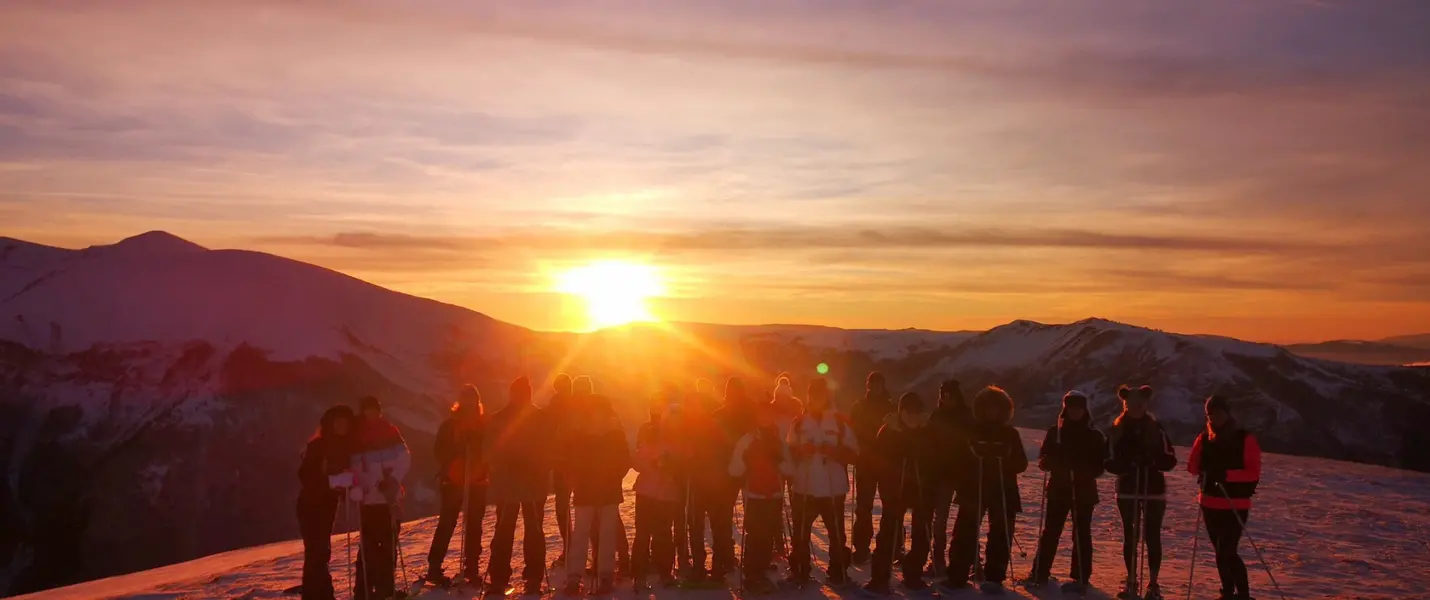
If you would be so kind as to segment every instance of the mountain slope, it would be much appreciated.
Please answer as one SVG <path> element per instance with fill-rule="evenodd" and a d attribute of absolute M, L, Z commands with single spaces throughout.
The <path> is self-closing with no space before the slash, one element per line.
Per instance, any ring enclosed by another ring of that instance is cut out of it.
<path fill-rule="evenodd" d="M 1425 350 L 1430 350 L 1430 333 L 1422 334 L 1398 336 L 1383 339 L 1378 341 L 1385 344 L 1409 347 Z"/>
<path fill-rule="evenodd" d="M 1416 532 L 1430 530 L 1430 516 L 1418 508 L 1430 492 L 1430 475 L 1340 462 L 1267 454 L 1265 483 L 1260 487 L 1249 530 L 1289 598 L 1353 598 L 1382 600 L 1421 597 L 1424 585 L 1415 574 L 1430 571 L 1430 558 Z M 104 597 L 195 598 L 283 598 L 282 590 L 301 580 L 302 542 L 290 541 L 218 554 L 187 563 L 20 597 L 29 600 L 74 600 Z M 1168 486 L 1170 500 L 1163 535 L 1165 554 L 1161 579 L 1168 598 L 1185 598 L 1189 579 L 1196 598 L 1213 598 L 1217 589 L 1216 570 L 1202 530 L 1194 575 L 1191 571 L 1194 537 L 1198 530 L 1193 503 L 1195 482 L 1180 469 L 1170 474 Z M 1115 507 L 1105 501 L 1094 513 L 1094 561 L 1091 600 L 1111 598 L 1121 581 L 1120 527 Z M 1040 475 L 1031 471 L 1020 478 L 1021 495 L 1027 512 L 1019 516 L 1015 534 L 1021 548 L 1034 549 L 1038 530 Z M 402 545 L 409 581 L 420 576 L 436 519 L 430 518 L 403 524 Z M 1241 544 L 1254 593 L 1263 598 L 1278 596 L 1250 543 Z M 347 589 L 346 535 L 334 535 L 331 571 L 340 594 Z M 549 500 L 545 516 L 547 557 L 554 557 L 562 548 Z M 725 593 L 658 590 L 654 596 L 668 600 L 727 597 Z M 1065 532 L 1054 566 L 1054 576 L 1067 573 L 1072 546 Z M 1023 430 L 1026 450 L 1034 456 L 1043 432 Z M 822 534 L 814 537 L 815 559 L 823 565 L 829 554 Z M 633 494 L 629 490 L 621 509 L 626 523 L 633 523 Z M 1029 569 L 1029 561 L 1014 554 L 1013 572 L 1021 576 Z M 484 545 L 488 547 L 495 516 L 489 511 L 484 522 Z M 855 567 L 853 577 L 861 584 L 869 579 L 869 565 Z M 1112 479 L 1107 476 L 1098 481 L 1104 498 L 1112 497 Z M 806 598 L 809 594 L 786 593 L 769 596 L 771 600 Z M 517 536 L 513 566 L 521 566 L 522 540 Z M 826 589 L 819 590 L 829 598 L 862 596 Z M 1027 590 L 1009 590 L 1008 598 L 1034 598 Z M 423 597 L 456 598 L 469 596 L 429 592 Z M 455 570 L 456 552 L 449 552 L 447 572 Z M 970 590 L 952 598 L 978 598 L 982 595 Z M 551 571 L 551 582 L 561 584 L 564 574 Z M 615 596 L 622 600 L 635 600 L 624 588 Z M 1042 598 L 1059 598 L 1057 592 L 1044 592 Z M 920 598 L 900 591 L 895 598 Z M 625 489 L 630 490 L 635 476 L 631 473 Z M 1179 456 L 1185 460 L 1187 448 L 1179 448 Z"/>
<path fill-rule="evenodd" d="M 1296 344 L 1283 346 L 1289 351 L 1301 356 L 1326 360 L 1359 364 L 1380 365 L 1409 365 L 1430 360 L 1430 347 L 1420 348 L 1410 345 L 1396 345 L 1391 343 L 1348 340 L 1338 340 L 1311 344 Z"/>

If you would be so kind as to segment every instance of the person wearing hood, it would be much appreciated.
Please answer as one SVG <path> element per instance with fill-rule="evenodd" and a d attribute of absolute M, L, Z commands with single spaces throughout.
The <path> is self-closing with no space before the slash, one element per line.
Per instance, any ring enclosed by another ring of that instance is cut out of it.
<path fill-rule="evenodd" d="M 342 489 L 351 485 L 351 464 L 352 442 L 351 435 L 355 414 L 350 407 L 339 405 L 327 409 L 321 417 L 318 429 L 307 443 L 301 457 L 298 476 L 301 485 L 296 508 L 304 549 L 301 592 L 302 600 L 334 600 L 335 594 L 329 568 L 331 545 L 330 540 L 342 495 Z"/>
<path fill-rule="evenodd" d="M 916 393 L 910 392 L 900 397 L 897 413 L 889 416 L 872 445 L 864 454 L 869 459 L 865 462 L 878 476 L 883 505 L 873 562 L 872 577 L 864 589 L 880 594 L 890 594 L 889 582 L 894 561 L 895 547 L 903 545 L 896 541 L 904 526 L 905 515 L 912 512 L 912 547 L 901 563 L 903 586 L 909 590 L 922 590 L 928 587 L 922 578 L 922 570 L 930 549 L 932 506 L 938 494 L 936 486 L 940 457 L 937 441 L 929 426 L 922 400 Z"/>
<path fill-rule="evenodd" d="M 567 572 L 566 595 L 579 595 L 586 564 L 586 547 L 593 543 L 592 561 L 597 577 L 597 585 L 591 592 L 598 595 L 613 593 L 616 574 L 617 544 L 621 537 L 619 506 L 623 501 L 622 481 L 632 465 L 626 439 L 616 414 L 599 403 L 578 401 L 573 430 L 567 441 L 565 459 L 569 462 L 575 514 L 566 568 Z M 576 387 L 578 398 L 581 392 L 579 383 Z"/>
<path fill-rule="evenodd" d="M 744 588 L 754 594 L 774 592 L 776 588 L 766 575 L 766 571 L 773 563 L 773 552 L 778 532 L 782 528 L 781 523 L 785 478 L 794 473 L 793 457 L 778 430 L 778 407 L 771 401 L 756 406 L 756 420 L 753 428 L 739 439 L 732 450 L 728 468 L 728 474 L 742 484 L 744 499 L 744 529 L 746 554 L 742 563 Z"/>
<path fill-rule="evenodd" d="M 968 587 L 968 572 L 975 565 L 980 527 L 984 515 L 988 516 L 989 528 L 986 548 L 983 592 L 995 594 L 1001 593 L 1011 558 L 1010 548 L 1016 514 L 1023 511 L 1017 483 L 1018 475 L 1027 470 L 1029 463 L 1019 432 L 1011 425 L 1015 404 L 1006 392 L 993 385 L 979 392 L 973 402 L 974 423 L 969 433 L 969 451 L 974 465 L 958 481 L 957 499 L 959 511 L 955 524 L 951 558 L 945 586 L 955 590 Z"/>
<path fill-rule="evenodd" d="M 550 434 L 555 440 L 564 440 L 570 425 L 573 380 L 567 373 L 558 373 L 553 380 L 553 392 L 545 408 Z M 561 461 L 551 461 L 551 474 L 557 525 L 564 543 L 569 543 L 570 538 L 571 490 L 565 464 Z M 565 564 L 565 552 L 557 558 L 556 565 Z"/>
<path fill-rule="evenodd" d="M 1043 529 L 1030 579 L 1034 586 L 1045 586 L 1050 578 L 1051 569 L 1068 515 L 1072 515 L 1074 548 L 1071 570 L 1071 582 L 1063 587 L 1066 593 L 1082 593 L 1089 585 L 1093 561 L 1092 518 L 1095 507 L 1100 501 L 1096 479 L 1103 474 L 1108 448 L 1105 436 L 1091 424 L 1088 398 L 1080 391 L 1070 391 L 1063 398 L 1058 423 L 1048 430 L 1040 450 L 1039 468 L 1048 474 Z"/>
<path fill-rule="evenodd" d="M 411 466 L 411 456 L 403 437 L 396 427 L 383 417 L 381 405 L 377 398 L 368 395 L 360 400 L 361 417 L 355 426 L 354 453 L 351 459 L 354 481 L 348 497 L 360 505 L 360 546 L 356 567 L 356 588 L 360 597 L 387 598 L 394 596 L 398 527 L 396 509 L 404 494 L 402 482 Z"/>
<path fill-rule="evenodd" d="M 958 381 L 951 379 L 943 381 L 939 388 L 938 404 L 929 417 L 929 425 L 940 449 L 941 457 L 935 479 L 937 490 L 933 508 L 932 565 L 931 575 L 935 578 L 945 577 L 949 547 L 949 522 L 956 493 L 956 482 L 965 476 L 967 469 L 971 468 L 972 459 L 969 453 L 969 432 L 973 421 L 972 412 L 965 400 Z"/>
<path fill-rule="evenodd" d="M 732 532 L 734 507 L 739 485 L 726 472 L 735 441 L 731 436 L 740 435 L 752 428 L 754 416 L 740 380 L 732 377 L 727 383 L 725 404 L 713 414 L 707 414 L 695 407 L 687 411 L 683 439 L 683 462 L 688 467 L 689 483 L 689 539 L 692 567 L 685 577 L 689 583 L 696 584 L 707 581 L 721 582 L 735 565 L 734 541 Z M 703 533 L 708 519 L 711 536 L 711 557 L 709 571 L 705 569 L 706 552 Z"/>
<path fill-rule="evenodd" d="M 872 512 L 876 494 L 880 488 L 878 470 L 873 466 L 874 458 L 862 455 L 856 460 L 854 473 L 855 493 L 855 517 L 853 529 L 854 564 L 862 564 L 868 562 L 870 555 L 869 547 L 873 534 Z M 872 448 L 877 434 L 888 416 L 894 412 L 894 406 L 885 384 L 885 378 L 881 372 L 875 371 L 867 375 L 865 396 L 854 403 L 850 412 L 850 418 L 860 448 L 867 449 Z"/>
<path fill-rule="evenodd" d="M 649 409 L 649 421 L 641 425 L 637 433 L 632 465 L 638 474 L 634 487 L 636 497 L 635 520 L 635 543 L 632 552 L 633 577 L 638 591 L 646 589 L 646 579 L 654 571 L 664 587 L 673 587 L 678 581 L 671 569 L 677 557 L 673 533 L 683 516 L 680 503 L 682 485 L 675 469 L 675 435 L 668 423 L 671 407 L 676 401 L 673 393 L 668 390 L 654 396 Z"/>
<path fill-rule="evenodd" d="M 543 530 L 544 510 L 548 488 L 547 476 L 549 457 L 545 414 L 532 401 L 532 387 L 528 377 L 522 376 L 510 383 L 507 404 L 493 415 L 486 438 L 487 456 L 491 457 L 491 479 L 489 499 L 496 508 L 497 519 L 492 541 L 492 552 L 488 565 L 488 593 L 504 593 L 512 575 L 512 560 L 516 522 L 519 516 L 523 524 L 523 572 L 524 590 L 541 590 L 546 557 L 545 535 Z"/>
<path fill-rule="evenodd" d="M 1116 476 L 1117 503 L 1123 526 L 1123 557 L 1127 575 L 1123 593 L 1153 600 L 1162 598 L 1158 579 L 1162 558 L 1161 532 L 1167 504 L 1165 473 L 1177 467 L 1177 458 L 1174 448 L 1163 427 L 1148 410 L 1154 390 L 1146 385 L 1136 389 L 1124 385 L 1116 392 L 1123 403 L 1123 411 L 1115 420 L 1109 435 L 1110 458 L 1106 462 L 1106 471 Z M 1138 542 L 1145 544 L 1147 579 L 1145 587 L 1141 585 L 1137 556 Z"/>
<path fill-rule="evenodd" d="M 1230 402 L 1220 396 L 1212 396 L 1205 402 L 1206 428 L 1195 440 L 1188 462 L 1188 471 L 1199 480 L 1198 501 L 1215 554 L 1218 573 L 1221 583 L 1221 600 L 1247 600 L 1251 599 L 1247 569 L 1238 552 L 1238 548 L 1261 475 L 1262 453 L 1256 437 L 1243 429 L 1232 414 Z"/>
<path fill-rule="evenodd" d="M 482 550 L 481 544 L 482 528 L 485 516 L 488 478 L 482 444 L 484 409 L 479 391 L 473 386 L 467 384 L 458 392 L 458 400 L 451 406 L 451 414 L 437 429 L 434 452 L 439 469 L 438 473 L 440 501 L 439 517 L 428 554 L 428 570 L 424 580 L 437 585 L 450 585 L 453 581 L 443 573 L 443 564 L 460 515 L 465 515 L 462 552 L 467 563 L 460 565 L 462 573 L 475 583 L 479 572 L 477 567 Z"/>
<path fill-rule="evenodd" d="M 791 483 L 792 495 L 790 502 L 795 529 L 790 560 L 790 580 L 801 586 L 811 579 L 811 557 L 810 550 L 813 522 L 817 518 L 823 521 L 830 544 L 828 584 L 837 585 L 849 583 L 848 564 L 850 551 L 843 535 L 845 497 L 849 492 L 847 467 L 858 457 L 859 448 L 858 441 L 847 420 L 832 408 L 827 382 L 821 378 L 814 378 L 808 384 L 805 412 L 792 423 L 786 439 L 795 460 L 795 470 Z"/>

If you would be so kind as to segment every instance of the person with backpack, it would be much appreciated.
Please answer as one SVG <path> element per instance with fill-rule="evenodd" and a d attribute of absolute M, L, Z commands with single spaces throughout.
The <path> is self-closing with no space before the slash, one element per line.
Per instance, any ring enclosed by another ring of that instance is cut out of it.
<path fill-rule="evenodd" d="M 759 403 L 755 409 L 756 420 L 752 429 L 739 438 L 732 451 L 728 467 L 729 475 L 742 483 L 744 502 L 744 523 L 743 588 L 751 594 L 769 593 L 778 589 L 765 573 L 773 561 L 773 552 L 778 532 L 783 528 L 781 523 L 784 491 L 784 479 L 794 473 L 793 458 L 778 428 L 778 407 L 773 401 Z"/>
<path fill-rule="evenodd" d="M 921 397 L 910 391 L 900 398 L 897 413 L 889 415 L 872 444 L 863 454 L 866 463 L 878 476 L 878 484 L 883 502 L 870 582 L 864 587 L 868 591 L 883 595 L 889 594 L 897 534 L 903 530 L 905 514 L 912 513 L 912 547 L 901 564 L 903 585 L 908 590 L 917 591 L 929 587 L 922 579 L 922 570 L 930 549 L 932 505 L 938 494 L 936 486 L 940 457 L 936 438 L 929 426 Z"/>
<path fill-rule="evenodd" d="M 1222 396 L 1211 396 L 1205 403 L 1206 429 L 1196 438 L 1188 460 L 1188 471 L 1199 479 L 1198 501 L 1215 554 L 1221 589 L 1219 600 L 1247 600 L 1251 599 L 1247 569 L 1238 549 L 1262 472 L 1262 452 L 1256 437 L 1243 429 L 1232 414 L 1229 402 Z"/>
<path fill-rule="evenodd" d="M 343 498 L 342 488 L 351 486 L 352 429 L 356 414 L 350 407 L 339 405 L 327 409 L 320 418 L 318 429 L 307 443 L 301 457 L 298 476 L 301 485 L 296 508 L 304 549 L 301 592 L 301 600 L 334 600 L 335 594 L 329 570 L 331 555 L 331 537 L 340 502 Z"/>
<path fill-rule="evenodd" d="M 1042 531 L 1030 580 L 1033 586 L 1042 587 L 1050 580 L 1051 569 L 1065 524 L 1071 513 L 1073 523 L 1073 553 L 1070 582 L 1062 587 L 1065 593 L 1083 593 L 1088 588 L 1093 564 L 1092 519 L 1095 507 L 1100 501 L 1096 479 L 1103 474 L 1108 453 L 1106 437 L 1093 426 L 1088 408 L 1088 398 L 1080 391 L 1069 391 L 1063 398 L 1058 423 L 1048 430 L 1041 447 L 1038 465 L 1047 475 L 1045 493 L 1046 509 L 1043 515 Z"/>
<path fill-rule="evenodd" d="M 1117 503 L 1123 526 L 1123 559 L 1127 574 L 1125 587 L 1119 596 L 1159 600 L 1162 596 L 1158 580 L 1162 558 L 1161 532 L 1166 510 L 1166 473 L 1176 467 L 1178 461 L 1174 448 L 1163 427 L 1148 410 L 1154 391 L 1147 385 L 1135 389 L 1125 385 L 1116 392 L 1123 403 L 1122 413 L 1116 418 L 1109 434 L 1110 457 L 1106 463 L 1106 471 L 1116 476 Z M 1145 587 L 1140 567 L 1139 545 L 1144 547 L 1147 569 Z"/>
<path fill-rule="evenodd" d="M 945 587 L 954 590 L 969 587 L 968 574 L 972 566 L 977 565 L 978 531 L 984 515 L 988 517 L 989 528 L 981 590 L 988 594 L 1002 594 L 1011 559 L 1011 545 L 1015 516 L 1023 510 L 1017 482 L 1018 475 L 1027 470 L 1029 464 L 1019 432 L 1011 425 L 1014 411 L 1013 399 L 1001 388 L 990 386 L 979 392 L 973 402 L 974 423 L 970 432 L 968 453 L 974 464 L 959 481 L 957 495 L 959 510 L 955 523 L 951 558 Z"/>
<path fill-rule="evenodd" d="M 359 504 L 360 547 L 356 567 L 357 597 L 379 599 L 393 597 L 396 591 L 395 574 L 398 552 L 397 547 L 398 527 L 396 509 L 404 494 L 402 482 L 411 466 L 411 456 L 402 434 L 383 416 L 380 402 L 376 397 L 368 396 L 360 400 L 361 416 L 354 429 L 355 443 L 351 463 L 354 474 L 354 484 L 350 491 L 350 499 Z"/>
<path fill-rule="evenodd" d="M 872 512 L 876 495 L 880 489 L 879 474 L 873 463 L 877 460 L 862 453 L 854 465 L 855 503 L 855 518 L 853 528 L 853 563 L 864 564 L 870 560 L 870 544 L 873 534 L 873 523 Z M 879 371 L 869 372 L 866 381 L 866 392 L 862 399 L 856 401 L 850 411 L 850 418 L 860 449 L 872 448 L 877 434 L 888 416 L 894 412 L 894 407 L 890 394 L 886 388 L 884 375 Z"/>
<path fill-rule="evenodd" d="M 674 534 L 677 522 L 684 518 L 680 504 L 681 484 L 675 469 L 675 436 L 668 423 L 670 406 L 676 400 L 669 390 L 654 396 L 649 409 L 649 421 L 641 425 L 637 433 L 633 463 L 634 469 L 639 473 L 634 486 L 636 496 L 635 519 L 635 542 L 632 552 L 632 566 L 636 592 L 647 589 L 647 578 L 652 572 L 657 575 L 663 587 L 674 587 L 678 581 L 672 570 L 676 557 Z"/>
<path fill-rule="evenodd" d="M 479 391 L 473 386 L 467 385 L 459 390 L 458 399 L 451 407 L 451 414 L 439 427 L 436 435 L 434 452 L 439 469 L 439 484 L 440 506 L 438 523 L 428 553 L 428 568 L 424 580 L 435 585 L 448 586 L 453 581 L 443 573 L 443 564 L 460 515 L 465 515 L 462 553 L 466 563 L 460 566 L 467 581 L 478 584 L 482 528 L 486 510 L 487 470 L 483 461 L 482 432 L 484 409 Z"/>
<path fill-rule="evenodd" d="M 790 580 L 797 585 L 806 585 L 811 579 L 811 542 L 813 521 L 818 518 L 823 521 L 830 544 L 828 578 L 829 585 L 849 584 L 848 561 L 850 552 L 843 534 L 845 498 L 849 491 L 847 467 L 857 458 L 859 450 L 857 439 L 847 421 L 832 408 L 827 382 L 822 378 L 813 378 L 808 385 L 804 413 L 792 423 L 786 439 L 795 461 L 795 468 L 791 483 L 792 495 L 790 503 L 795 529 L 790 560 Z"/>
<path fill-rule="evenodd" d="M 623 500 L 623 479 L 632 466 L 630 454 L 619 420 L 613 411 L 598 403 L 578 402 L 574 423 L 564 454 L 569 470 L 575 514 L 566 568 L 567 578 L 564 592 L 570 596 L 579 595 L 586 564 L 586 547 L 592 543 L 593 531 L 599 537 L 591 556 L 597 579 L 592 594 L 600 595 L 613 593 L 616 573 L 616 546 L 621 535 L 619 507 Z"/>
<path fill-rule="evenodd" d="M 972 466 L 972 459 L 969 455 L 970 442 L 969 434 L 973 421 L 972 411 L 965 400 L 958 381 L 949 378 L 940 384 L 938 405 L 929 416 L 929 424 L 941 454 L 936 479 L 937 490 L 933 508 L 932 569 L 930 575 L 937 579 L 946 578 L 949 547 L 949 524 L 957 489 L 957 483 L 967 476 L 967 470 Z M 961 577 L 966 581 L 969 575 L 965 572 Z"/>
<path fill-rule="evenodd" d="M 549 459 L 546 414 L 532 402 L 532 387 L 528 377 L 522 376 L 510 383 L 507 404 L 492 416 L 486 437 L 486 447 L 491 469 L 489 499 L 496 508 L 496 521 L 489 563 L 487 593 L 503 594 L 510 583 L 516 522 L 519 516 L 523 523 L 523 570 L 521 576 L 527 593 L 541 590 L 545 570 L 546 548 L 543 524 L 548 484 Z"/>

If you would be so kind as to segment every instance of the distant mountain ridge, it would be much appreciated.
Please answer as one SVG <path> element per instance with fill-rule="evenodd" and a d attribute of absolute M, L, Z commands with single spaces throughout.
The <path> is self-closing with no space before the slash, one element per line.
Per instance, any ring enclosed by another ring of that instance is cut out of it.
<path fill-rule="evenodd" d="M 615 398 L 628 428 L 645 419 L 648 394 L 665 384 L 741 376 L 756 397 L 768 394 L 776 373 L 790 371 L 800 391 L 823 362 L 838 405 L 846 407 L 862 393 L 865 373 L 883 371 L 896 392 L 915 390 L 932 397 L 940 381 L 957 377 L 967 395 L 993 382 L 1007 388 L 1017 401 L 1019 425 L 1047 427 L 1066 389 L 1091 392 L 1099 422 L 1117 410 L 1112 391 L 1120 382 L 1149 383 L 1158 390 L 1154 410 L 1183 444 L 1202 426 L 1201 401 L 1209 393 L 1226 394 L 1271 450 L 1430 470 L 1430 447 L 1422 426 L 1430 417 L 1430 369 L 1351 365 L 1297 356 L 1279 347 L 1210 336 L 1175 335 L 1096 318 L 1060 326 L 1018 321 L 983 332 L 843 330 L 816 326 L 633 325 L 583 334 L 532 331 L 456 306 L 394 292 L 330 270 L 263 253 L 205 248 L 157 231 L 110 245 L 74 251 L 0 238 L 0 474 L 0 512 L 0 594 L 34 590 L 292 537 L 295 456 L 325 407 L 377 394 L 415 452 L 406 511 L 415 516 L 435 510 L 430 441 L 458 383 L 476 383 L 492 411 L 505 403 L 506 383 L 519 374 L 531 375 L 543 400 L 556 371 L 594 375 L 600 392 Z"/>

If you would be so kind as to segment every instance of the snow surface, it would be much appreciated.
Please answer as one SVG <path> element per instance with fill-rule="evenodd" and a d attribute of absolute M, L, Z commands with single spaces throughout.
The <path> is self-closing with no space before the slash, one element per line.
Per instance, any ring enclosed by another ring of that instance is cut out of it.
<path fill-rule="evenodd" d="M 1267 454 L 1263 481 L 1250 522 L 1250 533 L 1267 558 L 1288 598 L 1317 599 L 1322 598 L 1395 599 L 1424 598 L 1423 574 L 1430 571 L 1430 515 L 1423 504 L 1430 495 L 1430 475 L 1348 463 Z M 301 541 L 289 541 L 224 553 L 166 567 L 22 596 L 39 600 L 106 598 L 283 598 L 282 590 L 299 583 L 301 571 Z M 1163 534 L 1165 553 L 1162 581 L 1167 598 L 1186 597 L 1195 523 L 1194 480 L 1180 469 L 1170 476 L 1169 492 L 1172 497 Z M 1121 582 L 1120 528 L 1112 498 L 1112 479 L 1105 476 L 1101 481 L 1104 502 L 1097 510 L 1094 527 L 1095 563 L 1093 600 L 1110 598 Z M 402 549 L 409 581 L 420 576 L 436 519 L 427 517 L 404 525 Z M 1026 511 L 1020 518 L 1016 536 L 1021 547 L 1031 552 L 1035 549 L 1041 474 L 1032 470 L 1020 479 Z M 1195 599 L 1216 596 L 1216 571 L 1205 539 L 1201 539 L 1193 583 Z M 1242 554 L 1248 563 L 1254 593 L 1263 599 L 1278 597 L 1250 544 L 1243 541 Z M 347 589 L 346 535 L 334 536 L 332 571 L 340 594 Z M 733 597 L 728 591 L 681 591 L 657 589 L 653 596 L 670 600 L 711 600 Z M 772 600 L 807 598 L 863 598 L 851 590 L 813 589 L 770 596 Z M 562 545 L 550 507 L 545 520 L 548 560 L 555 559 Z M 1071 547 L 1065 532 L 1053 575 L 1066 574 Z M 826 537 L 816 524 L 816 558 L 819 565 L 827 561 Z M 1024 590 L 1009 590 L 1008 598 L 1062 598 L 1051 590 L 1034 595 Z M 621 510 L 629 527 L 633 522 L 634 494 L 628 490 Z M 1043 432 L 1023 431 L 1026 448 L 1034 454 Z M 1025 576 L 1031 563 L 1015 551 L 1013 573 Z M 489 509 L 484 522 L 484 545 L 488 548 L 495 517 Z M 430 591 L 423 598 L 471 598 L 475 595 Z M 855 569 L 855 579 L 861 583 L 869 577 L 867 565 Z M 456 571 L 456 549 L 448 556 L 447 572 Z M 980 598 L 980 593 L 969 591 L 953 595 L 957 598 Z M 620 600 L 634 600 L 629 590 L 616 594 Z M 519 566 L 521 540 L 517 535 L 515 561 Z M 562 574 L 552 573 L 553 581 L 559 585 Z"/>

